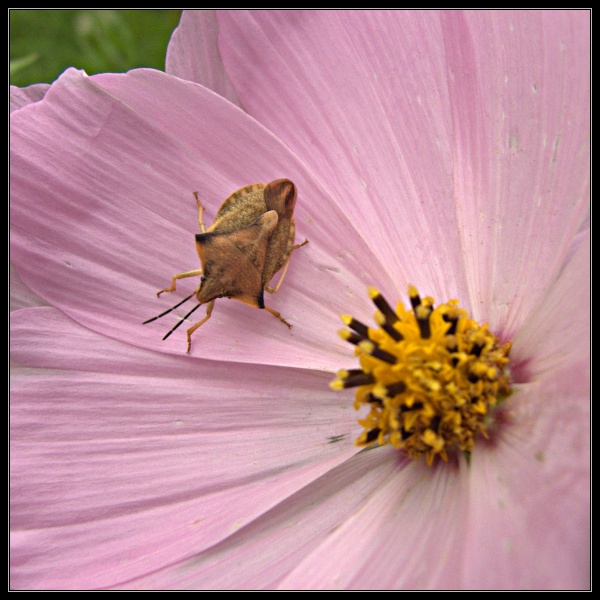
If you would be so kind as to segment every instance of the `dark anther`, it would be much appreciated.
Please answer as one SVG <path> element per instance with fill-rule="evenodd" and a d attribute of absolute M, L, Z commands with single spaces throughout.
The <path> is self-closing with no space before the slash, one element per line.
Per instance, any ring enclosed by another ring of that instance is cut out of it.
<path fill-rule="evenodd" d="M 373 350 L 370 354 L 371 356 L 389 364 L 393 365 L 397 363 L 397 357 L 392 354 L 385 351 L 376 346 L 375 346 Z"/>
<path fill-rule="evenodd" d="M 470 354 L 475 356 L 478 357 L 480 356 L 484 346 L 483 344 L 473 344 L 473 345 L 470 351 Z"/>
<path fill-rule="evenodd" d="M 458 322 L 458 318 L 452 317 L 448 315 L 444 314 L 442 318 L 445 322 L 450 323 L 450 326 L 446 332 L 446 335 L 455 335 L 457 327 Z"/>
<path fill-rule="evenodd" d="M 361 322 L 357 320 L 352 317 L 350 322 L 347 327 L 349 327 L 360 335 L 364 337 L 365 339 L 368 338 L 368 327 Z"/>
<path fill-rule="evenodd" d="M 377 439 L 381 431 L 379 428 L 375 428 L 369 431 L 368 430 L 364 443 L 369 443 Z"/>
<path fill-rule="evenodd" d="M 383 407 L 383 403 L 382 400 L 376 397 L 372 394 L 369 394 L 367 400 L 368 403 L 374 404 L 380 407 Z"/>
<path fill-rule="evenodd" d="M 420 295 L 416 294 L 414 296 L 410 294 L 410 299 L 413 309 L 415 309 L 419 306 L 421 305 L 421 300 Z"/>
<path fill-rule="evenodd" d="M 343 338 L 351 344 L 357 345 L 362 341 L 366 339 L 368 339 L 367 338 L 357 333 L 353 332 L 347 332 L 347 336 Z"/>
<path fill-rule="evenodd" d="M 417 319 L 417 323 L 419 327 L 420 333 L 422 339 L 429 339 L 431 335 L 431 332 L 429 319 L 431 312 L 430 310 L 426 309 L 426 316 L 421 316 L 418 314 L 422 311 L 414 311 Z"/>
<path fill-rule="evenodd" d="M 402 341 L 404 338 L 391 324 L 386 321 L 381 327 L 389 336 L 397 342 Z"/>
<path fill-rule="evenodd" d="M 356 373 L 349 374 L 349 375 L 342 379 L 344 389 L 345 388 L 349 388 L 356 387 L 364 385 L 368 385 L 374 383 L 375 379 L 372 374 L 366 373 L 360 371 Z"/>
<path fill-rule="evenodd" d="M 406 386 L 404 382 L 400 381 L 386 386 L 386 393 L 388 397 L 392 398 L 397 395 L 401 394 L 406 390 Z"/>
<path fill-rule="evenodd" d="M 389 324 L 393 324 L 399 320 L 397 315 L 379 292 L 373 299 L 374 303 L 384 316 L 386 320 Z"/>
<path fill-rule="evenodd" d="M 423 408 L 423 404 L 420 402 L 414 402 L 412 406 L 410 407 L 403 405 L 399 408 L 401 412 L 406 412 L 412 410 L 419 410 Z"/>

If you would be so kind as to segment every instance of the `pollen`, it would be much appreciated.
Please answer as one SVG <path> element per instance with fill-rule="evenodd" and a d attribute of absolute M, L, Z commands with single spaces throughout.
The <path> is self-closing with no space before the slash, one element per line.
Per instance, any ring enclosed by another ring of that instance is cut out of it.
<path fill-rule="evenodd" d="M 432 297 L 421 298 L 416 288 L 410 284 L 408 289 L 411 307 L 408 311 L 400 301 L 394 311 L 376 288 L 369 288 L 368 292 L 377 309 L 374 318 L 377 327 L 370 327 L 348 315 L 342 315 L 342 320 L 348 329 L 340 330 L 340 337 L 354 345 L 361 369 L 340 370 L 330 387 L 335 390 L 356 388 L 355 409 L 369 411 L 358 423 L 364 428 L 356 443 L 361 446 L 390 444 L 412 458 L 424 457 L 429 466 L 439 457 L 446 462 L 453 452 L 460 451 L 470 455 L 478 436 L 487 437 L 494 407 L 511 393 L 508 369 L 511 342 L 503 342 L 488 330 L 487 324 L 481 325 L 471 318 L 455 299 L 435 307 Z"/>

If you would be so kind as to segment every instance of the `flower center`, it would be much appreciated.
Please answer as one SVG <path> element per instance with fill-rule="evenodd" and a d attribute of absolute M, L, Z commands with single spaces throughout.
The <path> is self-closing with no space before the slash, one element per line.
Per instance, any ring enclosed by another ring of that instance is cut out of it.
<path fill-rule="evenodd" d="M 486 437 L 492 407 L 512 392 L 506 367 L 511 346 L 510 341 L 501 345 L 497 337 L 471 318 L 466 311 L 458 307 L 458 300 L 451 300 L 434 308 L 431 296 L 421 299 L 415 287 L 410 285 L 409 292 L 412 309 L 408 312 L 400 302 L 394 312 L 376 288 L 369 288 L 369 295 L 378 309 L 374 317 L 379 328 L 371 328 L 345 314 L 341 317 L 350 330 L 340 330 L 340 337 L 354 345 L 362 369 L 340 370 L 331 385 L 334 390 L 357 387 L 355 407 L 358 411 L 365 404 L 369 409 L 367 416 L 358 421 L 365 429 L 355 443 L 362 445 L 390 443 L 413 459 L 424 455 L 430 466 L 437 455 L 447 462 L 448 453 L 456 449 L 470 454 L 478 433 Z"/>

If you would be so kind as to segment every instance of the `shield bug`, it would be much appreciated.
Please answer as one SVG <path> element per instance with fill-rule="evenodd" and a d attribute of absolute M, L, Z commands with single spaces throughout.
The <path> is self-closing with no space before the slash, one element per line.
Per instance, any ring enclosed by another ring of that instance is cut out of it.
<path fill-rule="evenodd" d="M 226 297 L 238 300 L 253 307 L 267 310 L 287 326 L 292 327 L 279 313 L 264 304 L 264 290 L 274 294 L 280 288 L 287 270 L 291 253 L 309 241 L 294 246 L 295 229 L 294 214 L 297 192 L 295 184 L 288 179 L 278 179 L 266 184 L 258 183 L 245 186 L 233 193 L 223 202 L 211 226 L 207 230 L 203 221 L 204 208 L 195 192 L 198 209 L 198 222 L 201 233 L 195 235 L 196 247 L 202 268 L 174 274 L 170 286 L 156 293 L 158 297 L 165 292 L 175 292 L 177 279 L 200 276 L 200 284 L 193 293 L 171 308 L 143 323 L 149 323 L 169 313 L 195 296 L 199 303 L 181 319 L 162 339 L 167 339 L 190 315 L 202 305 L 207 305 L 206 316 L 187 330 L 187 353 L 191 352 L 191 335 L 210 318 L 216 299 Z M 282 269 L 281 275 L 275 287 L 270 287 L 271 278 Z"/>

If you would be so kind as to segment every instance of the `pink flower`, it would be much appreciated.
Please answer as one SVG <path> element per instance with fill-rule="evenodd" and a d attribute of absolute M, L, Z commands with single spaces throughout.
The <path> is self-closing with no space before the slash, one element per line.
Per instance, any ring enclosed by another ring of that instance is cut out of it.
<path fill-rule="evenodd" d="M 241 12 L 185 13 L 168 49 L 167 74 L 146 70 L 89 77 L 71 68 L 40 98 L 27 95 L 11 115 L 11 257 L 23 282 L 11 320 L 11 588 L 351 588 L 586 588 L 589 574 L 589 96 L 589 12 Z M 336 336 L 341 312 L 368 320 L 373 310 L 364 288 L 375 284 L 391 302 L 405 298 L 408 282 L 440 301 L 453 298 L 502 338 L 512 340 L 513 395 L 505 402 L 505 420 L 487 442 L 478 440 L 469 463 L 461 455 L 447 464 L 408 460 L 388 445 L 363 452 L 353 444 L 360 430 L 350 393 L 331 393 L 327 386 L 335 369 L 352 366 L 351 350 Z M 160 340 L 177 319 L 174 314 L 146 326 L 140 324 L 193 291 L 198 282 L 184 279 L 170 298 L 154 296 L 176 272 L 199 267 L 193 237 L 198 225 L 193 191 L 198 191 L 210 223 L 223 199 L 241 185 L 288 176 L 298 185 L 297 240 L 311 243 L 294 254 L 282 289 L 268 300 L 293 326 L 290 331 L 267 313 L 219 299 L 211 320 L 194 334 L 191 356 L 186 356 L 184 331 Z"/>

